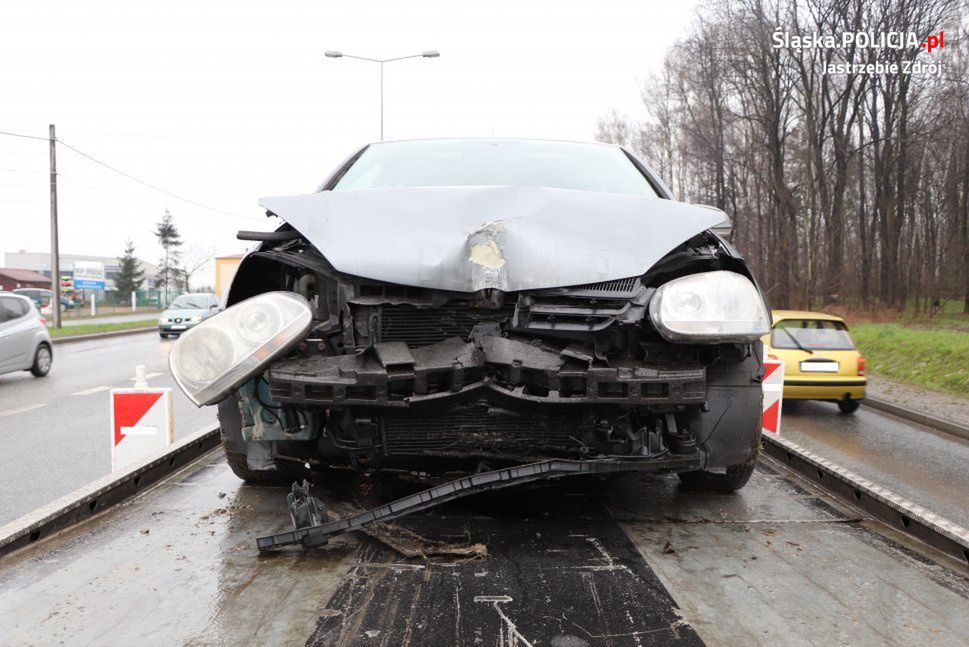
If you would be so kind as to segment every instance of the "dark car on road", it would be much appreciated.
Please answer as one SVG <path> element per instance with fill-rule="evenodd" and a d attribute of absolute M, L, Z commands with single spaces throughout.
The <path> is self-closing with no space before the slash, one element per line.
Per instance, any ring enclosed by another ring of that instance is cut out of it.
<path fill-rule="evenodd" d="M 716 230 L 728 219 L 722 211 L 675 201 L 661 180 L 625 149 L 611 145 L 528 140 L 453 139 L 388 142 L 368 146 L 352 155 L 312 194 L 262 199 L 261 206 L 285 222 L 274 232 L 240 232 L 240 238 L 260 241 L 241 263 L 228 296 L 227 309 L 185 332 L 169 357 L 178 384 L 198 406 L 218 403 L 226 455 L 236 475 L 256 483 L 291 479 L 298 467 L 336 465 L 396 467 L 422 472 L 515 465 L 555 458 L 600 467 L 679 473 L 685 482 L 726 491 L 744 486 L 755 465 L 760 438 L 762 337 L 770 329 L 769 309 L 744 260 Z"/>

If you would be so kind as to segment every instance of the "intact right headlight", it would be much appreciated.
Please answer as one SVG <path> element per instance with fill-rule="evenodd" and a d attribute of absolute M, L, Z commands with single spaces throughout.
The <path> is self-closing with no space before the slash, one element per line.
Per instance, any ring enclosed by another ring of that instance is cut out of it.
<path fill-rule="evenodd" d="M 269 362 L 287 351 L 307 334 L 312 322 L 312 309 L 304 297 L 291 292 L 270 292 L 245 300 L 203 321 L 180 336 L 171 353 L 169 360 L 171 370 L 176 382 L 185 394 L 198 406 L 216 403 L 236 387 L 264 369 Z"/>
<path fill-rule="evenodd" d="M 769 315 L 761 295 L 750 280 L 739 274 L 727 271 L 711 271 L 673 279 L 660 287 L 651 300 L 649 308 L 651 321 L 662 336 L 669 341 L 688 341 L 714 343 L 729 341 L 754 341 L 770 331 Z"/>

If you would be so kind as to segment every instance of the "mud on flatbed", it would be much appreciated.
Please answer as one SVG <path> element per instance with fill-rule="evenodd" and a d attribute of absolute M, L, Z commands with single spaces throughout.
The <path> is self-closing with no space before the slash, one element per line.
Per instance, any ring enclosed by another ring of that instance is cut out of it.
<path fill-rule="evenodd" d="M 537 488 L 505 490 L 463 500 L 399 521 L 400 525 L 442 542 L 486 544 L 487 559 L 405 559 L 383 544 L 363 535 L 343 536 L 319 551 L 292 550 L 260 556 L 254 538 L 289 528 L 284 489 L 243 485 L 229 470 L 220 451 L 212 453 L 152 489 L 77 526 L 0 560 L 0 645 L 83 644 L 538 645 L 851 644 L 959 644 L 969 633 L 969 575 L 955 563 L 929 558 L 911 542 L 845 506 L 767 460 L 758 467 L 749 485 L 736 495 L 692 494 L 679 488 L 676 476 L 629 475 L 555 482 Z"/>

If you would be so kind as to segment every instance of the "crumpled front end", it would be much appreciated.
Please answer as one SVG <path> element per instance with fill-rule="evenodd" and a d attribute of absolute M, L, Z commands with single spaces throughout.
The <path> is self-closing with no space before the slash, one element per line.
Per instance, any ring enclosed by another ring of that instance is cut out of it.
<path fill-rule="evenodd" d="M 670 343 L 653 328 L 648 312 L 650 300 L 664 281 L 691 273 L 726 269 L 748 274 L 741 259 L 715 235 L 703 231 L 673 250 L 643 275 L 579 286 L 506 292 L 490 289 L 469 293 L 400 285 L 338 273 L 314 247 L 299 236 L 281 244 L 265 244 L 243 262 L 229 298 L 232 303 L 269 289 L 288 289 L 302 294 L 315 309 L 314 325 L 304 341 L 239 390 L 240 395 L 219 405 L 241 410 L 242 437 L 284 462 L 407 461 L 415 458 L 526 461 L 548 458 L 637 458 L 669 470 L 709 469 L 742 463 L 756 450 L 760 408 L 760 343 Z"/>

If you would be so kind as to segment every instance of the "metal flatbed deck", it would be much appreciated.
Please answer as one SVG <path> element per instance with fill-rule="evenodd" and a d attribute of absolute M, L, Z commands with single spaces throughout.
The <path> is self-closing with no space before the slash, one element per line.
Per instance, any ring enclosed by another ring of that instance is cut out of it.
<path fill-rule="evenodd" d="M 465 645 L 868 644 L 960 644 L 969 633 L 969 574 L 964 566 L 849 507 L 767 459 L 744 490 L 733 496 L 694 495 L 677 488 L 677 478 L 639 475 L 557 482 L 538 488 L 508 490 L 470 498 L 400 520 L 400 524 L 436 540 L 485 543 L 489 557 L 467 561 L 406 559 L 366 536 L 340 536 L 323 549 L 259 555 L 255 537 L 289 529 L 284 488 L 246 487 L 231 472 L 217 450 L 148 490 L 73 527 L 0 558 L 0 644 L 159 644 Z"/>

